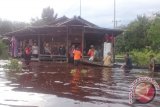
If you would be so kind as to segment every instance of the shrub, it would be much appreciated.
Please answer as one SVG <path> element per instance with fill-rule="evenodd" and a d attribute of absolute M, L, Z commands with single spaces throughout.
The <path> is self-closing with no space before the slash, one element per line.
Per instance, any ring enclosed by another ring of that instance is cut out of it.
<path fill-rule="evenodd" d="M 152 51 L 153 50 L 146 49 L 144 49 L 140 51 L 138 50 L 134 50 L 130 52 L 132 57 L 133 63 L 137 65 L 138 66 L 147 66 L 149 62 L 149 59 L 150 55 L 154 55 L 157 63 L 160 63 L 160 53 Z"/>
<path fill-rule="evenodd" d="M 10 59 L 10 63 L 6 65 L 5 69 L 6 68 L 10 70 L 8 71 L 14 72 L 18 72 L 22 71 L 22 64 L 20 63 L 19 62 L 17 59 Z"/>
<path fill-rule="evenodd" d="M 9 55 L 8 54 L 8 49 L 6 44 L 1 41 L 3 40 L 0 40 L 0 59 L 8 59 Z"/>

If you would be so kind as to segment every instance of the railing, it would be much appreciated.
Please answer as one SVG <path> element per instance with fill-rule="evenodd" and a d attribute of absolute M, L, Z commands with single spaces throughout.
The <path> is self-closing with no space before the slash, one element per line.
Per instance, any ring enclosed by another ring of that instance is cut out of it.
<path fill-rule="evenodd" d="M 52 55 L 40 54 L 39 56 L 39 60 L 42 61 L 67 61 L 67 59 L 66 55 Z"/>

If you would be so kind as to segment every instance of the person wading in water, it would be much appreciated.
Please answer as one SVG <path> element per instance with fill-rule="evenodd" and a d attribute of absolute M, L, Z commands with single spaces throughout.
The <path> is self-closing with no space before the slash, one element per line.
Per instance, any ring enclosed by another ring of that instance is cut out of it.
<path fill-rule="evenodd" d="M 25 65 L 28 67 L 30 63 L 31 57 L 31 49 L 28 43 L 27 43 L 25 48 L 24 51 L 24 55 Z"/>

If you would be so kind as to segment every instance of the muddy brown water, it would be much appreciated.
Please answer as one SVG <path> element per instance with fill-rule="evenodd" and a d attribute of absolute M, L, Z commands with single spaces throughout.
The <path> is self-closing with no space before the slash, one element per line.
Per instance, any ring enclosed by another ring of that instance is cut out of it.
<path fill-rule="evenodd" d="M 61 63 L 45 62 L 34 62 L 31 66 L 29 71 L 25 70 L 21 73 L 6 73 L 1 67 L 0 72 L 0 107 L 160 107 L 160 92 L 158 89 L 156 95 L 153 101 L 147 104 L 129 104 L 129 98 L 130 86 L 133 81 L 137 78 L 142 76 L 146 76 L 151 77 L 160 83 L 160 73 L 150 73 L 149 71 L 141 69 L 133 69 L 130 73 L 125 73 L 119 68 L 107 68 L 87 66 L 80 66 L 76 67 L 70 64 Z"/>

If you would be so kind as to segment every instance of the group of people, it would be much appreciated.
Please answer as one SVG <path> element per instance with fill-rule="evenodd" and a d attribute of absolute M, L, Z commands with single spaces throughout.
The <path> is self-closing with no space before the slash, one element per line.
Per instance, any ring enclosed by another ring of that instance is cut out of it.
<path fill-rule="evenodd" d="M 133 65 L 132 64 L 132 60 L 129 54 L 130 53 L 126 53 L 124 57 L 124 61 L 125 63 L 121 66 L 121 70 L 122 69 L 126 71 L 130 71 L 132 69 Z M 91 62 L 95 60 L 97 56 L 97 52 L 98 53 L 94 46 L 92 45 L 91 45 L 89 50 L 88 51 L 87 55 L 89 56 L 89 61 L 91 61 Z M 107 54 L 103 59 L 103 65 L 105 66 L 109 66 L 109 67 L 113 66 L 112 55 L 111 51 L 110 53 L 109 51 Z M 154 71 L 155 67 L 155 59 L 153 55 L 150 55 L 149 64 L 149 70 Z M 70 52 L 71 52 L 70 56 L 72 57 L 73 56 L 74 58 L 73 50 L 76 48 L 74 46 L 72 47 Z"/>
<path fill-rule="evenodd" d="M 75 47 L 75 45 L 72 45 L 69 51 L 69 55 L 70 59 L 69 57 L 69 62 L 73 63 L 73 61 L 75 65 L 78 65 L 82 57 L 82 52 L 81 52 L 79 47 Z M 89 61 L 94 61 L 94 59 L 98 56 L 97 53 L 98 55 L 97 49 L 96 51 L 93 45 L 89 46 L 91 47 L 88 51 L 87 55 L 89 56 Z"/>
<path fill-rule="evenodd" d="M 128 71 L 132 69 L 133 65 L 132 64 L 132 60 L 130 56 L 129 57 L 129 53 L 126 53 L 124 57 L 124 62 L 125 62 L 121 67 L 121 69 L 125 69 L 123 70 Z M 156 61 L 154 57 L 154 55 L 150 55 L 148 67 L 150 71 L 153 71 L 151 72 L 155 71 L 155 70 L 156 66 L 155 68 Z M 104 63 L 104 65 L 108 66 L 112 66 L 113 64 L 112 63 L 112 59 L 110 51 L 107 56 L 103 59 Z"/>
<path fill-rule="evenodd" d="M 108 52 L 107 55 L 106 54 L 102 60 L 103 62 L 104 67 L 105 66 L 112 67 L 113 66 L 112 53 L 110 52 Z M 97 51 L 94 47 L 92 44 L 87 54 L 89 57 L 89 61 L 95 61 L 95 60 L 97 56 Z M 132 67 L 132 63 L 131 58 L 130 58 L 128 53 L 127 53 L 124 58 L 125 60 L 125 64 L 120 67 L 123 69 L 131 69 Z"/>
<path fill-rule="evenodd" d="M 125 58 L 125 64 L 120 67 L 125 70 L 129 70 L 132 69 L 133 65 L 132 67 L 132 62 L 131 58 L 130 58 L 128 53 L 126 53 Z M 150 71 L 153 71 L 151 72 L 155 71 L 155 65 L 156 61 L 154 57 L 154 55 L 150 55 L 148 67 Z"/>
<path fill-rule="evenodd" d="M 95 48 L 94 45 L 91 45 L 89 50 L 88 50 L 87 54 L 89 57 L 89 61 L 94 61 L 98 60 L 96 61 L 101 60 L 101 59 L 103 55 L 102 54 L 102 50 L 99 46 L 99 48 Z"/>
<path fill-rule="evenodd" d="M 69 55 L 70 59 L 69 57 L 69 62 L 73 63 L 73 61 L 75 65 L 78 65 L 82 57 L 82 54 L 79 47 L 75 47 L 75 45 L 72 45 L 72 46 L 69 51 Z M 88 50 L 87 54 L 89 57 L 89 61 L 92 61 L 90 62 L 94 61 L 97 55 L 97 52 L 93 45 L 91 45 L 89 50 Z M 112 63 L 112 59 L 110 51 L 107 56 L 103 59 L 105 67 L 106 66 L 112 66 L 113 64 Z"/>
<path fill-rule="evenodd" d="M 22 54 L 25 60 L 25 64 L 28 65 L 29 65 L 31 58 L 31 57 L 38 58 L 39 50 L 39 48 L 36 43 L 33 43 L 32 47 L 27 41 L 23 50 L 23 54 Z M 53 53 L 49 44 L 50 43 L 45 43 L 43 50 L 44 48 L 44 54 L 49 55 L 53 54 Z M 65 55 L 66 54 L 66 50 L 64 46 L 65 45 L 61 45 L 58 50 L 58 55 Z"/>
<path fill-rule="evenodd" d="M 56 55 L 66 55 L 66 49 L 64 45 L 60 45 L 59 47 L 57 46 L 58 47 L 53 47 L 53 51 L 51 48 L 49 44 L 50 43 L 45 43 L 44 46 L 44 54 L 49 55 L 53 54 Z"/>
<path fill-rule="evenodd" d="M 30 46 L 29 43 L 26 43 L 23 54 L 23 56 L 25 60 L 26 65 L 29 65 L 31 57 L 31 56 L 37 58 L 38 58 L 39 50 L 39 48 L 36 43 L 33 43 L 33 46 Z M 69 51 L 69 62 L 74 63 L 76 65 L 78 65 L 79 64 L 82 57 L 82 53 L 79 47 L 75 47 L 75 45 L 72 45 Z M 132 61 L 128 53 L 127 52 L 124 58 L 125 62 L 125 64 L 120 67 L 125 70 L 129 70 L 132 69 Z M 93 45 L 91 45 L 89 50 L 88 50 L 87 54 L 89 57 L 89 61 L 94 61 L 96 56 L 97 52 Z M 113 66 L 112 56 L 111 52 L 108 52 L 106 56 L 103 59 L 104 64 L 103 62 L 103 64 L 106 66 Z M 155 65 L 155 60 L 153 55 L 150 55 L 149 69 L 152 71 L 154 71 Z M 52 54 L 51 48 L 50 47 L 48 43 L 46 43 L 44 47 L 44 50 L 45 54 L 49 55 Z M 59 48 L 59 54 L 61 55 L 65 55 L 66 53 L 65 47 L 62 44 Z"/>
<path fill-rule="evenodd" d="M 124 57 L 124 59 L 125 63 L 121 66 L 121 70 L 122 69 L 125 71 L 133 69 L 132 68 L 132 61 L 129 55 L 129 53 L 126 53 Z M 105 58 L 104 56 L 103 62 L 104 60 L 104 65 L 107 66 L 113 66 L 113 62 L 112 64 L 113 60 L 112 62 L 112 56 L 111 52 L 108 52 L 107 56 Z"/>

